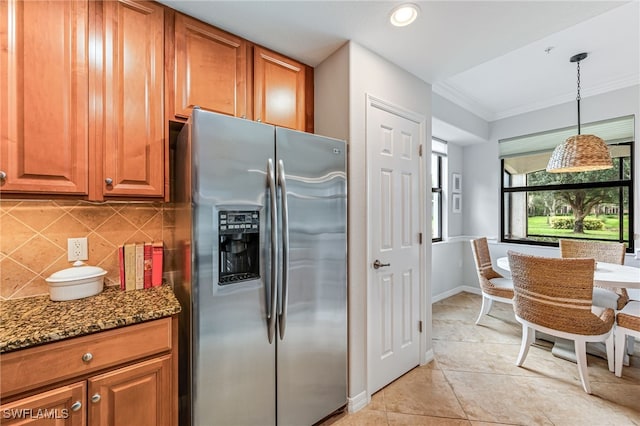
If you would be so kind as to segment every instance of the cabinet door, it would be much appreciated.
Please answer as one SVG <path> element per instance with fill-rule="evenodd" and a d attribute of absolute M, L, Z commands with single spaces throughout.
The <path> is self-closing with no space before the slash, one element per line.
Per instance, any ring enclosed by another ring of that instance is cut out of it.
<path fill-rule="evenodd" d="M 88 57 L 89 53 L 88 24 L 88 1 L 37 1 L 2 0 L 0 6 L 0 168 L 6 175 L 0 182 L 0 191 L 86 194 L 88 187 Z"/>
<path fill-rule="evenodd" d="M 260 121 L 284 127 L 305 131 L 305 78 L 306 66 L 283 56 L 257 46 L 254 49 L 254 119 Z"/>
<path fill-rule="evenodd" d="M 189 116 L 193 107 L 198 106 L 203 109 L 240 117 L 246 116 L 246 90 L 247 83 L 246 42 L 242 39 L 183 15 L 175 14 L 175 63 L 174 116 L 185 118 Z"/>
<path fill-rule="evenodd" d="M 58 388 L 12 402 L 0 406 L 0 411 L 2 415 L 2 425 L 46 425 L 67 426 L 81 426 L 86 424 L 86 410 L 85 406 L 86 382 L 83 381 Z"/>
<path fill-rule="evenodd" d="M 96 426 L 106 426 L 129 425 L 146 426 L 167 425 L 171 424 L 172 414 L 172 401 L 171 354 L 142 362 L 94 377 L 89 380 L 88 390 L 89 408 L 89 424 Z"/>
<path fill-rule="evenodd" d="M 96 90 L 103 90 L 103 102 L 100 128 L 96 130 L 100 135 L 104 168 L 101 181 L 96 182 L 106 196 L 162 196 L 164 189 L 164 167 L 165 145 L 163 116 L 164 8 L 154 2 L 123 0 L 119 1 L 104 1 L 99 9 L 98 20 L 103 36 L 102 52 L 103 74 L 96 80 L 103 83 Z"/>

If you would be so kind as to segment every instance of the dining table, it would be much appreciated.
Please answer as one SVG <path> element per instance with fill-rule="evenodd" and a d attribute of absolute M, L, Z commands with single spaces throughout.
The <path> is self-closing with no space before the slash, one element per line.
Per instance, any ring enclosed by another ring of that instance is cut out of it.
<path fill-rule="evenodd" d="M 594 284 L 601 287 L 628 288 L 640 289 L 640 268 L 624 265 L 601 262 L 596 262 L 596 266 L 594 272 Z M 506 271 L 510 271 L 508 257 L 499 257 L 496 261 L 498 267 Z"/>
<path fill-rule="evenodd" d="M 614 288 L 640 289 L 640 268 L 624 265 L 601 262 L 597 261 L 594 273 L 594 286 Z M 574 362 L 576 362 L 573 341 L 554 337 L 546 335 L 540 335 L 536 332 L 536 338 L 554 342 L 554 344 L 551 352 L 554 356 Z M 587 353 L 606 359 L 606 351 L 603 344 L 599 343 L 587 343 Z M 510 272 L 510 269 L 508 257 L 501 257 L 496 260 L 497 266 L 501 269 Z M 625 362 L 629 359 L 625 356 Z"/>

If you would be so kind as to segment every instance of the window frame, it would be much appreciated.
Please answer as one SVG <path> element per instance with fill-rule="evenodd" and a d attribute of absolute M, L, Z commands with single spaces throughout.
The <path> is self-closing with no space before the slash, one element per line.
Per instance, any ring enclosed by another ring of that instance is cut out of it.
<path fill-rule="evenodd" d="M 443 241 L 443 210 L 444 212 L 443 203 L 443 157 L 445 156 L 443 153 L 431 151 L 432 158 L 435 155 L 437 159 L 437 175 L 438 187 L 431 186 L 431 191 L 432 195 L 431 199 L 433 200 L 433 193 L 437 194 L 439 202 L 438 228 L 439 237 L 434 238 L 432 235 L 432 242 L 439 242 Z"/>
<path fill-rule="evenodd" d="M 513 193 L 523 193 L 564 190 L 602 188 L 613 188 L 628 189 L 628 201 L 629 205 L 628 218 L 628 243 L 624 238 L 624 208 L 619 209 L 619 240 L 609 240 L 593 238 L 582 238 L 560 237 L 564 239 L 576 239 L 588 241 L 612 241 L 622 242 L 627 244 L 626 250 L 628 254 L 634 252 L 634 187 L 635 165 L 634 150 L 635 152 L 635 141 L 621 143 L 620 145 L 629 145 L 630 149 L 630 179 L 624 179 L 622 162 L 625 157 L 621 157 L 614 159 L 620 161 L 620 175 L 618 180 L 587 183 L 557 184 L 547 185 L 525 186 L 509 187 L 505 188 L 506 178 L 512 175 L 505 168 L 505 158 L 500 159 L 501 168 L 500 173 L 501 190 L 500 205 L 500 241 L 506 243 L 558 247 L 558 242 L 539 241 L 524 239 L 516 239 L 506 238 L 508 227 L 509 226 L 505 221 L 505 202 L 506 194 Z"/>

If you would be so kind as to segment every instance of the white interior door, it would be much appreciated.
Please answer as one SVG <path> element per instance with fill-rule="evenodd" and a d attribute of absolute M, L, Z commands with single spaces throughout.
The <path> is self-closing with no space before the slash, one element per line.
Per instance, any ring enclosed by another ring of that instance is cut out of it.
<path fill-rule="evenodd" d="M 367 131 L 366 135 L 368 166 L 368 225 L 369 247 L 368 288 L 368 322 L 367 326 L 369 393 L 373 393 L 420 363 L 419 325 L 420 313 L 420 196 L 419 192 L 421 128 L 420 121 L 409 118 L 380 102 L 367 102 Z"/>

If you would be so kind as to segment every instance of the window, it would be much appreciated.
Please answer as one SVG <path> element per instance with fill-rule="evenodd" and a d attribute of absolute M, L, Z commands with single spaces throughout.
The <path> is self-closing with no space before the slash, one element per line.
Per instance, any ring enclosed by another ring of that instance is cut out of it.
<path fill-rule="evenodd" d="M 442 233 L 443 227 L 443 222 L 442 218 L 443 210 L 443 162 L 446 155 L 446 142 L 434 139 L 432 142 L 431 167 L 431 179 L 432 195 L 431 199 L 432 209 L 432 242 L 442 241 L 443 237 Z"/>
<path fill-rule="evenodd" d="M 633 252 L 633 218 L 634 116 L 583 125 L 583 134 L 595 134 L 607 141 L 612 156 L 614 168 L 606 170 L 572 173 L 546 173 L 545 168 L 552 151 L 559 142 L 576 133 L 575 127 L 500 141 L 499 145 L 502 165 L 502 241 L 520 243 L 557 246 L 559 238 L 569 238 L 624 242 L 629 252 Z"/>

